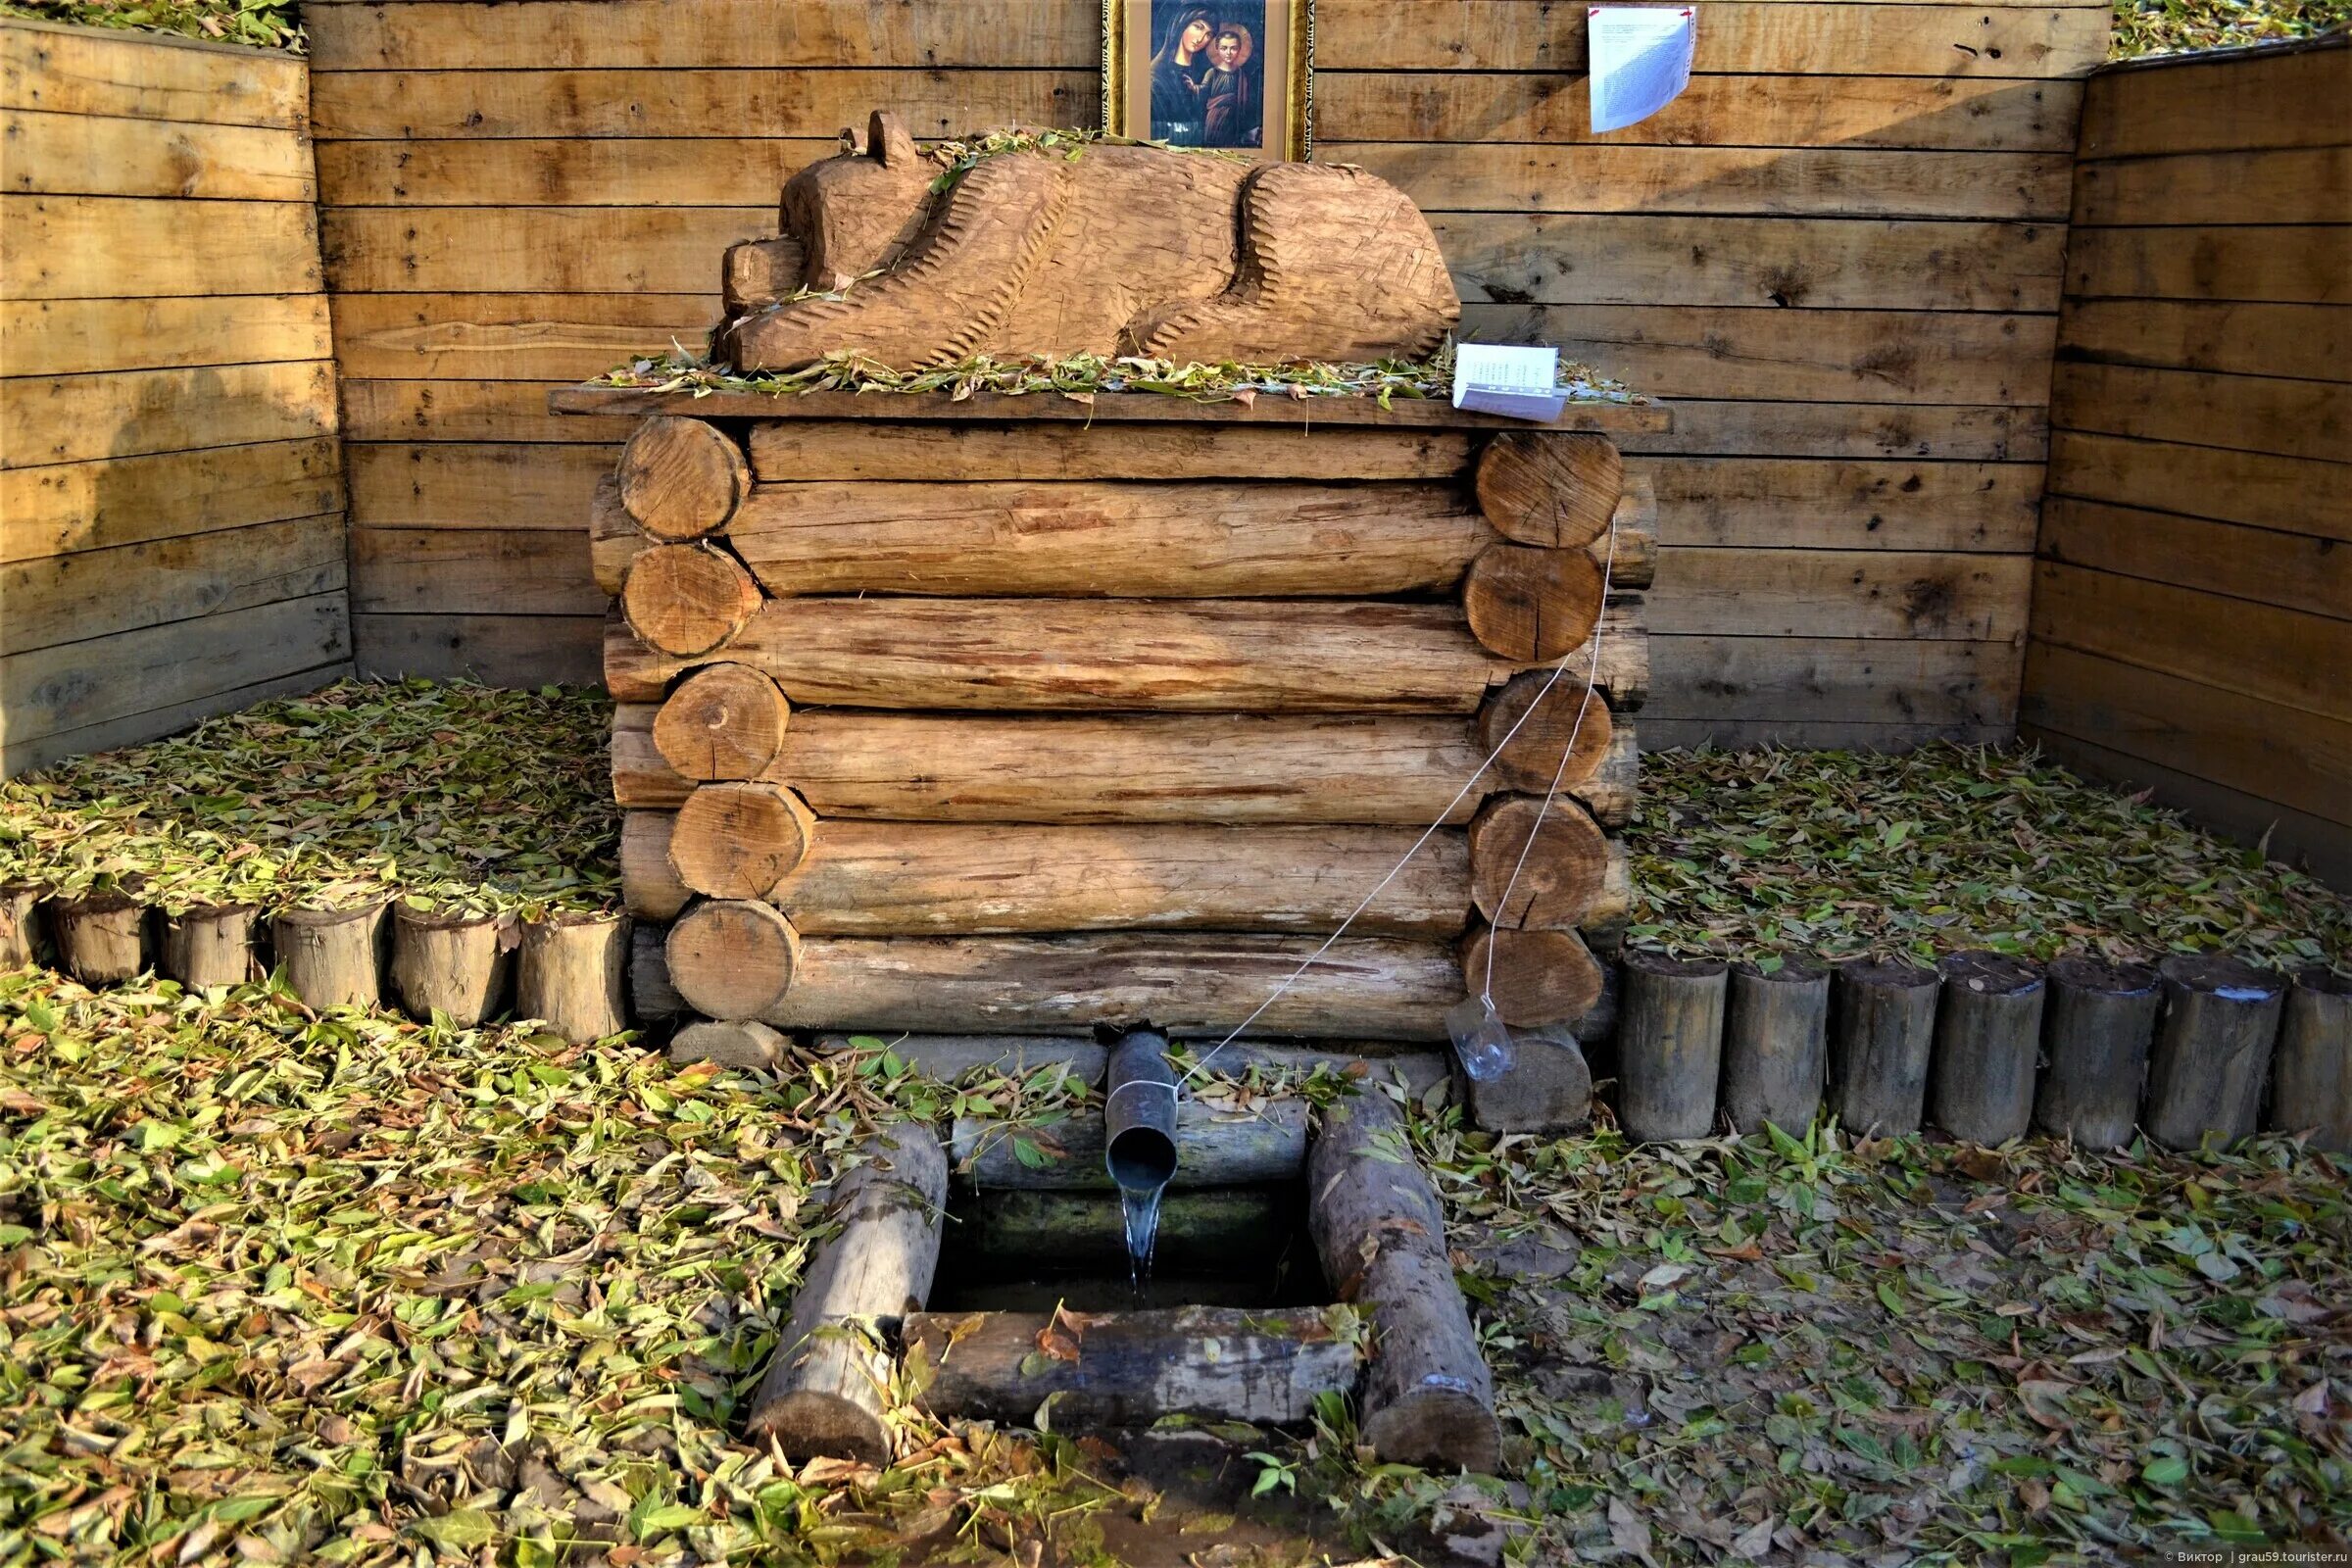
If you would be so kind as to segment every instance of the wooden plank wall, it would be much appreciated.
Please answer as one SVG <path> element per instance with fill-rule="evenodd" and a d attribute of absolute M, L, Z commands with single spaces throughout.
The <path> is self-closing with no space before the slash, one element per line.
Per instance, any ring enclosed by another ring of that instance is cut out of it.
<path fill-rule="evenodd" d="M 1684 99 L 1644 125 L 1596 138 L 1585 132 L 1584 6 L 1549 0 L 1318 0 L 1316 156 L 1363 163 L 1404 185 L 1433 215 L 1480 335 L 1539 333 L 1685 405 L 1674 436 L 1637 444 L 1658 491 L 1666 559 L 1652 604 L 1658 682 L 1643 739 L 1899 745 L 1929 736 L 2005 737 L 2015 721 L 2079 82 L 2105 52 L 2104 5 L 1972 6 L 1842 0 L 1724 0 L 1702 12 L 1699 72 Z M 593 677 L 599 618 L 578 525 L 614 433 L 540 413 L 543 390 L 672 336 L 693 343 L 716 312 L 717 256 L 728 241 L 771 230 L 779 181 L 872 106 L 896 106 L 925 137 L 1006 122 L 1092 123 L 1098 115 L 1097 0 L 755 0 L 361 4 L 308 6 L 327 259 L 350 441 L 356 628 L 364 665 L 521 681 Z"/>
<path fill-rule="evenodd" d="M 2352 885 L 2352 38 L 2321 46 L 2273 48 L 2113 70 L 2088 84 L 2055 387 L 2053 450 L 2022 715 L 2027 733 L 2087 772 L 2155 789 L 2159 798 L 2251 840 L 2268 832 L 2275 857 L 2301 858 L 2339 885 Z"/>
<path fill-rule="evenodd" d="M 16 772 L 62 757 L 146 739 L 270 695 L 311 688 L 351 668 L 343 494 L 327 305 L 317 237 L 305 67 L 299 59 L 228 46 L 0 20 L 0 770 Z"/>

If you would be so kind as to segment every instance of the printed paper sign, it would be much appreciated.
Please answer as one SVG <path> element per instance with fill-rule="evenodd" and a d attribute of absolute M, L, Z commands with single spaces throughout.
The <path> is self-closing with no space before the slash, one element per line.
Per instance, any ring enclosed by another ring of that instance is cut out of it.
<path fill-rule="evenodd" d="M 1594 6 L 1589 8 L 1589 81 L 1592 132 L 1598 133 L 1630 126 L 1656 113 L 1686 88 L 1692 65 L 1695 30 L 1694 7 Z"/>
<path fill-rule="evenodd" d="M 1565 403 L 1565 394 L 1557 387 L 1558 348 L 1459 344 L 1456 348 L 1451 403 L 1458 409 L 1508 416 L 1542 421 L 1556 420 Z"/>

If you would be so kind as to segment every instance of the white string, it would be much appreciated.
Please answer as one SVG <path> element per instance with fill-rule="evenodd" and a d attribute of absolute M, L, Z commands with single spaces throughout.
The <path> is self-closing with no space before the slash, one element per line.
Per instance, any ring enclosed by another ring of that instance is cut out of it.
<path fill-rule="evenodd" d="M 1237 1039 L 1329 951 L 1444 824 L 1509 745 L 1518 732 L 1540 709 L 1579 650 L 1572 648 L 1559 657 L 1534 699 L 1490 751 L 1438 816 L 1396 862 L 1318 948 L 1299 962 L 1248 1016 L 1169 1087 L 1172 1096 L 1204 1070 L 1211 1058 Z M 1609 582 L 1613 565 L 1616 520 L 1613 513 L 1608 527 L 1600 614 L 1595 621 L 1584 692 L 1576 717 L 1544 803 L 1546 809 L 1557 791 L 1596 684 Z M 1494 943 L 1489 941 L 1487 978 L 1480 995 L 1490 1005 Z M 1504 899 L 1519 875 L 1516 866 Z M 1523 866 L 1528 851 L 1523 847 L 1520 862 Z"/>
<path fill-rule="evenodd" d="M 1555 770 L 1537 817 L 1496 906 L 1497 918 L 1510 907 L 1510 897 L 1557 795 L 1592 700 L 1596 680 L 1601 624 L 1596 618 L 1592 642 L 1593 655 L 1583 696 Z M 1600 600 L 1604 616 L 1613 569 L 1615 519 L 1612 513 L 1604 561 Z M 1492 982 L 1496 940 L 1490 933 L 1480 996 L 1489 1009 L 1493 1011 Z"/>

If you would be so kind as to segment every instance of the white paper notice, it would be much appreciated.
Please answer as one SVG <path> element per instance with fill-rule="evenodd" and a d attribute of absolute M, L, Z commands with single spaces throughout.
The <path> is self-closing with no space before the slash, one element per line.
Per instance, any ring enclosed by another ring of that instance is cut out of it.
<path fill-rule="evenodd" d="M 1455 408 L 1544 421 L 1556 420 L 1564 405 L 1566 395 L 1557 387 L 1558 348 L 1539 347 L 1458 344 L 1456 348 L 1451 401 Z"/>
<path fill-rule="evenodd" d="M 1594 6 L 1589 8 L 1589 81 L 1592 132 L 1598 133 L 1632 125 L 1656 113 L 1686 88 L 1692 65 L 1695 30 L 1694 7 Z"/>

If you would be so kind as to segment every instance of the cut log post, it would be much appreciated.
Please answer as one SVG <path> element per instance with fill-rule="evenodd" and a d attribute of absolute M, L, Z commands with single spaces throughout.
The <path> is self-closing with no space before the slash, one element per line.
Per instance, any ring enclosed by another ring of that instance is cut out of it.
<path fill-rule="evenodd" d="M 788 963 L 771 936 L 682 941 L 679 931 L 697 931 L 700 908 L 774 910 L 764 905 L 701 905 L 674 927 L 668 954 L 676 989 L 700 1010 L 714 1015 L 755 1016 L 779 1028 L 939 1033 L 990 1028 L 1017 1034 L 1057 1032 L 1144 1018 L 1190 1039 L 1239 1028 L 1322 943 L 1321 939 L 1256 935 L 1115 934 L 1055 937 L 805 938 Z M 1251 1025 L 1270 1036 L 1410 1041 L 1444 1040 L 1443 1013 L 1463 996 L 1460 962 L 1444 944 L 1348 936 L 1332 945 Z M 754 1007 L 744 1004 L 761 990 L 774 995 Z M 739 1010 L 722 1014 L 709 1000 Z"/>
<path fill-rule="evenodd" d="M 2048 967 L 2049 998 L 2045 1005 L 2042 1035 L 2046 1069 L 2034 1102 L 2034 1128 L 2052 1137 L 2066 1137 L 2086 1150 L 2112 1150 L 2130 1143 L 2138 1114 L 2150 1047 L 2162 1002 L 2162 991 L 2157 971 L 2142 965 L 2067 956 Z"/>
<path fill-rule="evenodd" d="M 1185 825 L 1057 826 L 832 821 L 823 824 L 804 861 L 765 892 L 805 935 L 940 935 L 1150 929 L 1297 932 L 1335 931 L 1391 871 L 1396 873 L 1353 921 L 1355 933 L 1444 939 L 1461 935 L 1469 900 L 1469 853 L 1459 830 L 1441 830 L 1415 848 L 1421 834 L 1404 828 Z"/>
<path fill-rule="evenodd" d="M 1019 1275 L 1128 1274 L 1130 1265 L 1123 1212 L 1118 1197 L 1108 1193 L 1052 1189 L 986 1188 L 961 1197 L 944 1244 L 951 1267 L 960 1280 L 1017 1269 Z M 1271 1276 L 1279 1260 L 1271 1250 L 1298 1221 L 1297 1188 L 1268 1186 L 1170 1191 L 1163 1198 L 1153 1253 L 1154 1274 L 1229 1273 L 1260 1266 Z"/>
<path fill-rule="evenodd" d="M 775 760 L 782 745 L 790 714 L 789 704 L 770 678 L 741 664 L 718 663 L 696 670 L 662 705 L 652 726 L 654 744 L 670 766 L 683 778 L 698 781 L 757 780 Z"/>
<path fill-rule="evenodd" d="M 1625 915 L 1631 881 L 1621 870 L 1612 878 L 1610 861 L 1624 858 L 1623 847 L 1612 844 L 1592 818 L 1572 800 L 1555 800 L 1547 812 L 1541 797 L 1516 795 L 1491 798 L 1473 821 L 1467 835 L 1471 899 L 1477 910 L 1495 926 L 1522 929 L 1569 929 Z"/>
<path fill-rule="evenodd" d="M 1467 822 L 1488 789 L 1528 787 L 1491 774 L 1465 798 L 1458 794 L 1488 754 L 1460 718 L 1294 715 L 939 716 L 927 714 L 820 710 L 797 714 L 765 778 L 794 789 L 824 819 L 943 820 L 1109 824 L 1152 821 L 1301 822 L 1411 825 Z M 616 710 L 611 757 L 615 798 L 623 807 L 675 808 L 693 787 L 661 757 L 650 736 L 656 709 L 624 703 Z M 1562 786 L 1606 826 L 1629 822 L 1636 802 L 1638 761 L 1631 721 L 1618 720 L 1605 756 L 1588 777 Z M 1548 787 L 1557 743 L 1533 790 Z"/>
<path fill-rule="evenodd" d="M 1262 712 L 1470 712 L 1489 686 L 1520 671 L 1476 642 L 1457 604 L 1349 601 L 953 599 L 949 598 L 771 598 L 727 645 L 726 660 L 752 665 L 772 677 L 795 704 L 896 710 L 1246 711 Z M 1638 605 L 1607 609 L 1595 637 L 1562 662 L 1564 684 L 1592 678 L 1613 708 L 1639 707 L 1649 685 L 1648 649 Z M 607 689 L 617 702 L 656 702 L 698 659 L 662 653 L 617 620 L 608 627 L 604 663 Z"/>
<path fill-rule="evenodd" d="M 1538 432 L 1505 432 L 1492 439 L 1480 454 L 1475 476 L 1475 491 L 1486 519 L 1506 537 L 1535 547 L 1571 548 L 1587 545 L 1605 532 L 1624 486 L 1623 459 L 1604 435 Z"/>
<path fill-rule="evenodd" d="M 621 587 L 620 606 L 630 630 L 657 654 L 695 659 L 728 646 L 745 628 L 763 603 L 760 588 L 739 562 L 719 548 L 704 545 L 665 545 L 644 551 L 631 562 Z"/>
<path fill-rule="evenodd" d="M 2276 1052 L 2268 1126 L 2279 1131 L 2308 1134 L 2307 1148 L 2331 1153 L 2352 1151 L 2352 979 L 2320 966 L 2299 971 L 2286 999 Z"/>
<path fill-rule="evenodd" d="M 1306 1102 L 1298 1099 L 1263 1099 L 1245 1110 L 1187 1096 L 1179 1101 L 1176 1140 L 1180 1157 L 1171 1190 L 1298 1180 L 1303 1173 L 1308 1141 Z M 959 1179 L 978 1189 L 1012 1187 L 1110 1191 L 1114 1186 L 1104 1163 L 1104 1122 L 1091 1110 L 1053 1124 L 1006 1123 L 986 1117 L 960 1116 L 954 1121 L 948 1145 Z M 1021 1143 L 1027 1144 L 1036 1165 L 1021 1158 Z"/>
<path fill-rule="evenodd" d="M 161 965 L 163 972 L 190 989 L 237 986 L 268 972 L 257 944 L 260 909 L 251 904 L 201 906 L 177 913 L 166 911 L 161 918 Z"/>
<path fill-rule="evenodd" d="M 527 923 L 522 927 L 517 971 L 517 1015 L 541 1020 L 567 1042 L 582 1044 L 618 1034 L 629 1028 L 624 984 L 630 947 L 630 920 L 626 914 L 564 913 Z"/>
<path fill-rule="evenodd" d="M 601 591 L 611 598 L 620 596 L 630 564 L 654 544 L 637 526 L 621 502 L 618 477 L 608 475 L 599 481 L 591 502 L 589 532 L 592 574 Z"/>
<path fill-rule="evenodd" d="M 1621 759 L 1614 732 L 1617 726 L 1604 697 L 1596 692 L 1588 701 L 1584 681 L 1563 676 L 1554 682 L 1546 671 L 1530 671 L 1516 676 L 1489 696 L 1478 716 L 1478 739 L 1483 753 L 1497 754 L 1492 776 L 1494 788 L 1541 795 L 1550 790 L 1556 777 L 1563 789 L 1598 777 L 1615 764 L 1627 775 L 1621 783 L 1631 793 L 1637 764 L 1629 742 Z"/>
<path fill-rule="evenodd" d="M 462 1028 L 477 1025 L 504 1011 L 511 990 L 516 933 L 509 917 L 420 909 L 402 900 L 394 904 L 391 967 L 394 991 L 403 1008 L 414 1019 L 424 1023 L 440 1013 Z"/>
<path fill-rule="evenodd" d="M 672 543 L 694 540 L 722 529 L 751 491 L 750 467 L 743 452 L 727 434 L 705 420 L 658 415 L 645 420 L 625 445 L 616 469 L 622 503 L 639 527 L 656 540 Z"/>
<path fill-rule="evenodd" d="M 103 893 L 52 902 L 49 909 L 51 929 L 61 967 L 74 979 L 88 986 L 117 985 L 145 971 L 152 966 L 151 924 L 147 907 L 136 896 L 120 893 Z"/>
<path fill-rule="evenodd" d="M 1968 952 L 1947 956 L 1937 965 L 1943 983 L 1935 1037 L 1930 1118 L 1956 1138 L 1991 1147 L 2022 1136 L 2030 1129 L 2046 984 L 2039 968 L 2028 959 L 1991 952 Z"/>
<path fill-rule="evenodd" d="M 681 881 L 692 890 L 718 899 L 760 899 L 802 862 L 817 830 L 814 815 L 791 791 L 763 781 L 710 783 L 697 788 L 677 813 L 669 844 L 669 858 Z"/>
<path fill-rule="evenodd" d="M 639 921 L 632 932 L 629 973 L 629 1004 L 631 1016 L 641 1026 L 664 1024 L 689 1010 L 670 983 L 666 954 L 667 926 Z"/>
<path fill-rule="evenodd" d="M 672 1064 L 685 1065 L 708 1060 L 725 1067 L 744 1070 L 774 1070 L 784 1059 L 789 1042 L 780 1032 L 754 1020 L 701 1020 L 678 1030 L 670 1042 L 667 1054 Z"/>
<path fill-rule="evenodd" d="M 272 948 L 289 986 L 305 1004 L 317 1010 L 343 1005 L 373 1007 L 381 1004 L 388 946 L 388 904 L 379 902 L 347 908 L 287 907 L 278 911 L 271 920 Z"/>
<path fill-rule="evenodd" d="M 1574 1022 L 1595 1004 L 1602 988 L 1601 968 L 1577 932 L 1480 927 L 1467 938 L 1462 948 L 1461 982 L 1470 994 L 1488 994 L 1501 1021 L 1516 1028 Z"/>
<path fill-rule="evenodd" d="M 1361 1432 L 1382 1461 L 1446 1471 L 1492 1472 L 1500 1460 L 1500 1428 L 1494 1412 L 1492 1381 L 1449 1263 L 1442 1208 L 1425 1172 L 1411 1153 L 1402 1118 L 1387 1096 L 1373 1091 L 1327 1105 L 1308 1160 L 1308 1225 L 1328 1281 L 1341 1298 L 1369 1310 L 1376 1344 L 1361 1401 Z"/>
<path fill-rule="evenodd" d="M 1300 1425 L 1313 1417 L 1318 1396 L 1351 1391 L 1360 1369 L 1353 1338 L 1334 1333 L 1337 1308 L 1244 1309 L 1189 1306 L 1105 1313 L 922 1313 L 908 1316 L 904 1329 L 909 1366 L 927 1387 L 920 1400 L 938 1419 L 1029 1424 L 1049 1400 L 1054 1430 L 1149 1427 L 1165 1415 L 1277 1426 Z"/>
<path fill-rule="evenodd" d="M 693 893 L 679 876 L 668 855 L 675 827 L 674 812 L 633 811 L 623 812 L 618 858 L 624 906 L 637 918 L 665 921 L 675 918 L 693 899 Z"/>
<path fill-rule="evenodd" d="M 1661 953 L 1637 950 L 1625 954 L 1622 969 L 1623 998 L 1617 1038 L 1620 1123 L 1628 1138 L 1642 1142 L 1702 1140 L 1714 1132 L 1728 989 L 1728 963 L 1718 958 L 1680 958 Z"/>
<path fill-rule="evenodd" d="M 11 970 L 35 963 L 43 951 L 40 915 L 44 890 L 32 884 L 0 884 L 0 970 Z"/>
<path fill-rule="evenodd" d="M 1604 596 L 1601 566 L 1587 553 L 1498 543 L 1485 551 L 1470 567 L 1463 585 L 1464 613 L 1472 633 L 1485 648 L 1513 662 L 1549 662 L 1586 644 L 1599 621 Z"/>
<path fill-rule="evenodd" d="M 1732 966 L 1721 1058 L 1721 1104 L 1726 1116 L 1737 1133 L 1759 1133 L 1769 1124 L 1801 1139 L 1820 1109 L 1827 1073 L 1827 1034 L 1830 981 L 1828 968 L 1791 956 L 1768 972 L 1756 963 L 1742 962 Z"/>
<path fill-rule="evenodd" d="M 894 1360 L 887 1347 L 905 1313 L 920 1310 L 930 1291 L 937 1263 L 947 1180 L 947 1159 L 929 1129 L 918 1124 L 876 1135 L 859 1148 L 859 1161 L 840 1180 L 828 1208 L 842 1228 L 812 1257 L 755 1399 L 747 1425 L 755 1440 L 772 1440 L 788 1458 L 835 1457 L 885 1466 L 894 1451 L 889 1394 Z"/>
<path fill-rule="evenodd" d="M 1832 988 L 1833 1019 L 1830 1037 L 1831 1087 L 1829 1103 L 1849 1135 L 1886 1137 L 1918 1132 L 1923 1125 L 1940 981 L 1936 970 L 1896 960 L 1852 959 L 1838 966 Z"/>
<path fill-rule="evenodd" d="M 696 1010 L 721 1020 L 758 1018 L 776 1009 L 794 986 L 804 961 L 800 935 L 780 912 L 762 903 L 731 900 L 698 903 L 670 927 L 665 946 L 669 981 L 681 999 Z"/>
<path fill-rule="evenodd" d="M 2230 956 L 2175 955 L 2158 964 L 2165 994 L 2164 1011 L 2151 1056 L 2144 1126 L 2151 1139 L 2172 1149 L 2196 1149 L 2209 1132 L 2230 1145 L 2254 1134 L 2283 1009 L 2285 984 L 2278 974 Z"/>
<path fill-rule="evenodd" d="M 1455 1071 L 1454 1088 L 1475 1125 L 1486 1132 L 1558 1136 L 1590 1125 L 1593 1078 L 1581 1045 L 1566 1027 L 1552 1026 L 1543 1030 L 1512 1030 L 1513 1061 L 1499 1075 L 1482 1080 Z"/>

